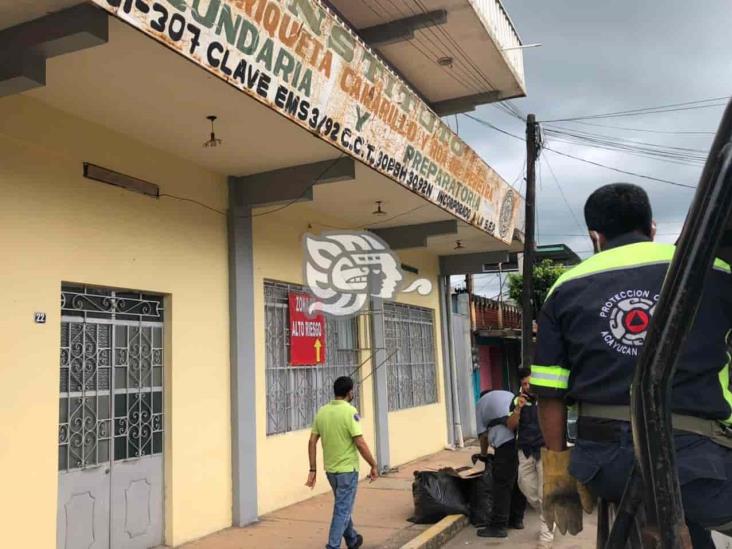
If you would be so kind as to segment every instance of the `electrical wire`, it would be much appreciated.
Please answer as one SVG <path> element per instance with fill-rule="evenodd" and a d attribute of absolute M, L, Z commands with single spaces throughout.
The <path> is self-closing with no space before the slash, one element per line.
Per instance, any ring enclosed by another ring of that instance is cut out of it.
<path fill-rule="evenodd" d="M 578 124 L 588 126 L 619 130 L 641 132 L 659 134 L 688 135 L 715 135 L 716 132 L 712 131 L 677 130 L 660 130 L 645 128 L 637 128 L 600 124 L 576 120 L 567 123 Z"/>
<path fill-rule="evenodd" d="M 667 184 L 678 187 L 693 189 L 697 188 L 694 186 L 635 172 L 624 170 L 611 166 L 559 151 L 544 144 L 543 149 L 548 150 L 556 154 L 579 161 L 620 173 Z M 494 130 L 518 140 L 525 142 L 525 138 L 502 129 L 486 121 L 468 114 L 465 114 L 466 117 Z"/>
<path fill-rule="evenodd" d="M 581 234 L 571 233 L 545 233 L 545 236 L 550 236 L 554 237 L 558 236 L 561 237 L 589 237 L 588 233 Z M 679 232 L 661 233 L 657 232 L 655 236 L 675 236 L 681 233 Z"/>
<path fill-rule="evenodd" d="M 323 171 L 319 173 L 312 183 L 305 188 L 299 196 L 289 201 L 283 205 L 267 211 L 249 214 L 250 215 L 238 215 L 237 218 L 250 218 L 259 217 L 275 213 L 283 210 L 291 206 L 302 199 L 322 178 L 333 166 L 345 156 L 345 153 L 341 153 L 340 155 L 327 165 Z M 196 200 L 167 193 L 161 193 L 159 196 L 192 203 L 224 216 L 228 215 L 225 211 L 219 210 Z"/>
<path fill-rule="evenodd" d="M 575 223 L 581 232 L 583 230 L 583 226 L 579 221 L 567 198 L 555 173 L 548 160 L 544 154 L 540 159 L 540 163 L 545 162 L 556 185 L 565 204 Z"/>
<path fill-rule="evenodd" d="M 335 164 L 345 157 L 345 153 L 342 153 L 327 165 L 309 185 L 305 187 L 301 194 L 283 205 L 267 211 L 254 213 L 248 215 L 236 216 L 240 218 L 251 218 L 260 217 L 279 212 L 287 208 L 300 201 L 322 178 Z"/>
<path fill-rule="evenodd" d="M 414 49 L 427 60 L 431 63 L 435 63 L 438 58 L 444 56 L 435 54 L 433 49 L 427 47 L 415 34 L 415 40 L 406 40 L 406 43 Z M 457 82 L 460 86 L 469 91 L 473 89 L 474 85 L 464 79 L 465 78 L 462 74 L 458 76 L 456 72 L 441 65 L 437 64 L 444 73 L 450 78 Z M 364 3 L 365 6 L 380 18 L 386 13 L 390 18 L 394 16 L 384 6 L 379 0 L 374 0 L 378 7 L 379 11 L 368 3 Z M 401 12 L 396 16 L 399 18 L 403 17 L 405 13 Z M 393 1 L 391 6 L 394 6 Z"/>
<path fill-rule="evenodd" d="M 447 41 L 463 59 L 465 64 L 471 69 L 476 79 L 485 83 L 493 90 L 497 89 L 495 85 L 490 80 L 473 61 L 458 42 L 449 34 L 444 25 L 436 24 L 437 25 L 427 27 L 423 29 L 426 33 L 435 37 L 439 43 L 443 45 L 449 53 L 450 46 L 445 44 L 440 35 L 442 35 Z M 429 15 L 429 11 L 423 3 L 419 0 L 411 0 L 424 15 Z M 388 1 L 393 2 L 393 0 Z"/>
<path fill-rule="evenodd" d="M 410 209 L 395 215 L 389 218 L 364 226 L 364 228 L 373 228 L 377 225 L 381 225 L 408 214 L 431 205 L 431 203 L 426 203 L 428 204 L 423 204 Z M 354 227 L 354 229 L 358 227 Z"/>
<path fill-rule="evenodd" d="M 595 140 L 600 143 L 616 144 L 625 145 L 633 147 L 646 147 L 653 150 L 672 151 L 676 153 L 680 153 L 694 155 L 705 155 L 709 152 L 707 150 L 688 147 L 682 147 L 656 143 L 592 132 L 580 130 L 563 128 L 550 124 L 543 126 L 545 132 L 549 135 L 555 135 L 571 137 L 579 139 Z"/>
<path fill-rule="evenodd" d="M 544 150 L 549 150 L 555 154 L 590 164 L 596 166 L 608 169 L 615 172 L 633 176 L 648 180 L 659 182 L 678 187 L 694 190 L 696 190 L 696 186 L 677 182 L 661 178 L 651 176 L 617 168 L 566 153 L 544 146 Z"/>
<path fill-rule="evenodd" d="M 623 153 L 628 155 L 690 166 L 703 165 L 706 160 L 707 151 L 682 147 L 670 146 L 619 138 L 603 135 L 584 132 L 575 133 L 556 130 L 549 127 L 544 130 L 547 136 L 555 141 Z"/>
<path fill-rule="evenodd" d="M 601 118 L 609 118 L 650 114 L 665 112 L 671 112 L 725 106 L 730 96 L 719 97 L 664 105 L 653 107 L 649 107 L 604 113 L 554 119 L 541 121 L 541 123 L 560 122 L 565 122 Z M 704 103 L 718 102 L 724 101 L 720 103 L 701 105 Z"/>
<path fill-rule="evenodd" d="M 193 199 L 170 194 L 168 193 L 162 193 L 157 196 L 160 198 L 171 198 L 176 200 L 181 201 L 192 203 L 209 210 L 217 213 L 223 216 L 227 215 L 225 211 L 220 210 Z"/>
<path fill-rule="evenodd" d="M 482 89 L 486 84 L 492 91 L 497 89 L 495 85 L 475 63 L 469 54 L 467 54 L 461 45 L 449 32 L 444 25 L 437 24 L 421 30 L 435 38 L 435 46 L 438 43 L 445 48 L 445 53 L 460 54 L 455 57 L 461 57 L 463 65 L 468 69 L 467 78 L 471 78 L 477 85 L 477 89 Z M 508 101 L 494 105 L 494 106 L 505 111 L 507 114 L 525 121 L 525 115 L 516 107 Z M 429 15 L 429 11 L 425 5 L 421 0 L 413 0 L 413 2 L 420 11 L 425 15 Z M 395 9 L 398 9 L 393 0 L 388 0 Z M 415 15 L 415 12 L 410 12 L 405 15 Z M 419 40 L 416 34 L 414 39 Z M 443 40 L 440 35 L 446 39 Z"/>

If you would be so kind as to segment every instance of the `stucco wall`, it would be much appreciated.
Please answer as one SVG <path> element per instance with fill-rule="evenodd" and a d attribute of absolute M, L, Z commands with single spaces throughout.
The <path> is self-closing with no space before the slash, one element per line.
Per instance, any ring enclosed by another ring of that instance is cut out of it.
<path fill-rule="evenodd" d="M 303 284 L 301 238 L 307 232 L 317 233 L 331 226 L 344 226 L 343 220 L 323 218 L 322 214 L 314 214 L 306 203 L 292 206 L 281 212 L 254 217 L 255 327 L 257 374 L 257 406 L 258 490 L 260 515 L 330 489 L 322 473 L 322 449 L 318 449 L 320 478 L 313 492 L 304 486 L 307 474 L 307 444 L 309 429 L 270 436 L 266 436 L 266 402 L 264 300 L 263 284 L 266 279 L 299 284 Z M 404 262 L 419 269 L 419 276 L 431 279 L 434 286 L 433 292 L 425 298 L 416 294 L 400 295 L 398 301 L 434 309 L 438 392 L 438 403 L 389 414 L 391 465 L 397 465 L 443 448 L 447 440 L 442 375 L 438 298 L 436 279 L 438 260 L 426 252 L 407 251 L 399 254 Z M 360 409 L 366 439 L 374 453 L 374 421 L 373 376 L 369 376 L 362 388 Z M 362 378 L 368 377 L 374 364 L 369 360 L 361 369 Z M 361 471 L 364 476 L 368 469 L 363 462 Z M 407 273 L 408 282 L 415 276 Z M 259 213 L 266 212 L 268 208 L 262 208 Z M 362 346 L 368 342 L 362 338 Z"/>
<path fill-rule="evenodd" d="M 82 161 L 88 161 L 159 184 L 162 192 L 195 199 L 221 210 L 226 208 L 226 187 L 224 178 L 99 126 L 50 108 L 34 100 L 20 96 L 0 99 L 0 248 L 2 255 L 0 274 L 4 311 L 0 318 L 0 384 L 4 395 L 0 413 L 0 514 L 3 518 L 3 547 L 55 547 L 57 493 L 60 290 L 63 281 L 167 293 L 166 403 L 165 428 L 166 542 L 176 544 L 231 525 L 231 491 L 227 235 L 225 217 L 193 204 L 167 198 L 156 199 L 82 178 Z M 47 324 L 33 324 L 34 311 L 47 312 Z"/>

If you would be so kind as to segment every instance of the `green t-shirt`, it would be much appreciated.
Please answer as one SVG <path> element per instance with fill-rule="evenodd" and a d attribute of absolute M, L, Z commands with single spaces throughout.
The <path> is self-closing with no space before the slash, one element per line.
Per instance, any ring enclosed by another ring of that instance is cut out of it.
<path fill-rule="evenodd" d="M 359 455 L 353 438 L 363 434 L 358 413 L 355 407 L 344 400 L 332 400 L 331 402 L 321 407 L 317 413 L 312 428 L 312 433 L 320 435 L 323 449 L 325 471 L 331 473 L 341 473 L 359 471 Z"/>

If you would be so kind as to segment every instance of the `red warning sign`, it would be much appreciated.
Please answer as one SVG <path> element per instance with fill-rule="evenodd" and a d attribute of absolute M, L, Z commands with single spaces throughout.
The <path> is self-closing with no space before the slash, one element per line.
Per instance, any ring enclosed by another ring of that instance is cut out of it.
<path fill-rule="evenodd" d="M 324 364 L 326 355 L 326 331 L 325 316 L 321 313 L 312 315 L 308 314 L 309 305 L 315 300 L 309 294 L 300 292 L 290 292 L 288 296 L 289 300 L 290 356 L 290 365 L 296 366 Z"/>

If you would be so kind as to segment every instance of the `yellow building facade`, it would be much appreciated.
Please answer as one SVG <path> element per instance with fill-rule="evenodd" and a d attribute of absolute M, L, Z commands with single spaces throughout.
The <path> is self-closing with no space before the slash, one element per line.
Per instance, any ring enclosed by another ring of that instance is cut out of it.
<path fill-rule="evenodd" d="M 312 492 L 305 485 L 310 421 L 318 406 L 328 401 L 336 375 L 353 375 L 365 436 L 383 471 L 439 450 L 457 439 L 445 287 L 450 275 L 476 272 L 518 246 L 520 197 L 439 119 L 441 108 L 453 108 L 456 93 L 424 102 L 433 90 L 408 84 L 354 30 L 362 15 L 350 2 L 335 7 L 315 0 L 284 2 L 278 13 L 307 28 L 319 19 L 338 43 L 328 46 L 336 53 L 351 43 L 361 72 L 372 62 L 382 86 L 405 89 L 394 109 L 413 104 L 410 127 L 434 128 L 434 135 L 406 145 L 407 125 L 363 116 L 364 102 L 350 94 L 329 97 L 340 81 L 313 74 L 311 103 L 321 105 L 325 133 L 278 107 L 284 76 L 254 52 L 246 58 L 265 75 L 250 89 L 229 85 L 216 44 L 246 27 L 267 33 L 252 5 L 274 13 L 271 2 L 200 1 L 186 8 L 178 1 L 123 3 L 100 1 L 75 7 L 58 0 L 0 8 L 0 37 L 26 53 L 0 73 L 0 282 L 8 311 L 0 320 L 0 386 L 7 388 L 0 412 L 0 512 L 4 518 L 3 546 L 43 548 L 176 546 L 224 528 L 252 523 L 260 516 L 327 490 L 323 481 Z M 291 366 L 287 296 L 305 290 L 303 236 L 343 232 L 375 234 L 399 256 L 404 287 L 421 278 L 432 284 L 430 293 L 396 292 L 391 300 L 370 296 L 367 306 L 352 317 L 326 317 L 328 343 L 323 364 Z M 474 12 L 470 24 L 484 33 L 483 44 L 465 44 L 465 49 L 492 47 L 491 60 L 506 94 L 523 94 L 522 66 L 500 52 L 500 39 Z M 183 33 L 198 29 L 209 54 L 185 59 L 181 44 L 194 48 L 190 38 L 173 44 L 179 26 Z M 347 59 L 334 56 L 331 75 L 349 74 Z M 401 50 L 389 50 L 393 63 L 406 71 Z M 165 12 L 167 41 L 156 33 Z M 261 90 L 269 70 L 272 83 L 268 94 Z M 223 139 L 216 147 L 201 147 L 212 139 Z M 212 128 L 206 116 L 218 116 Z"/>

